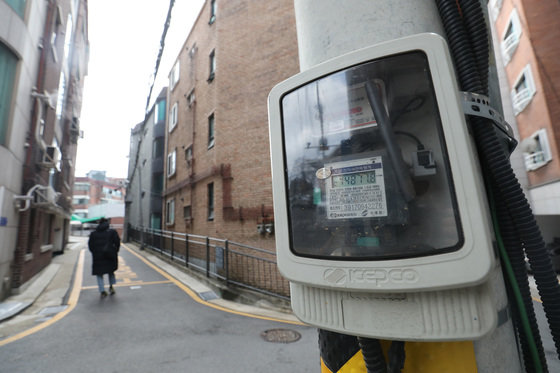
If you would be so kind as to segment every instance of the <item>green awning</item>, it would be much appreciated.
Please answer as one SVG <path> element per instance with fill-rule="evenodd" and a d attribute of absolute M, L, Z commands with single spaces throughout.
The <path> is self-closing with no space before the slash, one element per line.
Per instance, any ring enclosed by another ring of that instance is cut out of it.
<path fill-rule="evenodd" d="M 97 221 L 105 217 L 103 216 L 96 217 L 90 218 L 82 218 L 78 216 L 73 214 L 71 217 L 71 221 L 77 221 L 81 223 L 85 223 L 90 222 Z"/>

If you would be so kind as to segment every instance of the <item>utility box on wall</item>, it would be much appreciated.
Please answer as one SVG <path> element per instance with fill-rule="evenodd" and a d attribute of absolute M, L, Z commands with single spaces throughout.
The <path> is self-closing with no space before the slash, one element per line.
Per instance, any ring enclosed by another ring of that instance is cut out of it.
<path fill-rule="evenodd" d="M 497 313 L 488 279 L 497 264 L 494 251 L 485 194 L 474 147 L 468 132 L 451 60 L 445 40 L 434 34 L 422 34 L 370 47 L 330 60 L 282 82 L 271 91 L 269 98 L 269 114 L 277 247 L 279 270 L 290 280 L 292 305 L 295 313 L 302 321 L 322 328 L 360 336 L 412 340 L 455 340 L 481 337 L 496 327 Z"/>

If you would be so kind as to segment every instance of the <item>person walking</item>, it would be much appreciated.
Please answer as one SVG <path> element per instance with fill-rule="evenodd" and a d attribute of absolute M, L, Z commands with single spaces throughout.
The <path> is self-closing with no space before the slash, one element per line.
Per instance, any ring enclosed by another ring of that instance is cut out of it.
<path fill-rule="evenodd" d="M 114 286 L 116 281 L 114 272 L 118 269 L 118 254 L 120 246 L 120 239 L 118 233 L 113 229 L 109 229 L 109 220 L 102 218 L 97 226 L 95 231 L 90 234 L 88 242 L 88 247 L 92 255 L 93 262 L 92 267 L 92 275 L 97 276 L 98 287 L 102 298 L 106 297 L 109 294 L 105 291 L 103 275 L 108 273 L 109 281 L 109 292 L 111 295 L 115 294 Z"/>

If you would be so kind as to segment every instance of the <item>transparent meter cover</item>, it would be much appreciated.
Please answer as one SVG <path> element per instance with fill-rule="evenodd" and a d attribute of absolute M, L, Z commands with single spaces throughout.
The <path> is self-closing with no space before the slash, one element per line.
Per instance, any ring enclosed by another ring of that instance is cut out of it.
<path fill-rule="evenodd" d="M 458 250 L 463 241 L 457 205 L 447 157 L 444 137 L 426 55 L 419 50 L 364 63 L 315 80 L 288 93 L 282 97 L 283 138 L 285 153 L 285 173 L 291 250 L 296 255 L 322 258 L 375 260 L 422 256 Z"/>

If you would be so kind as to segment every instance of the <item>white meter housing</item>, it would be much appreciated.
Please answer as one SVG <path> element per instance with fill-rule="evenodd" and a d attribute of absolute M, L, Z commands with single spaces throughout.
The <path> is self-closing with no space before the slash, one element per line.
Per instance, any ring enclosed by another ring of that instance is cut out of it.
<path fill-rule="evenodd" d="M 474 146 L 469 135 L 451 59 L 445 40 L 436 34 L 420 34 L 356 51 L 328 61 L 292 77 L 274 87 L 269 96 L 269 116 L 278 263 L 280 271 L 291 282 L 291 299 L 294 312 L 302 321 L 325 329 L 361 336 L 410 340 L 454 340 L 479 338 L 495 328 L 497 316 L 488 279 L 496 264 L 484 190 Z"/>

